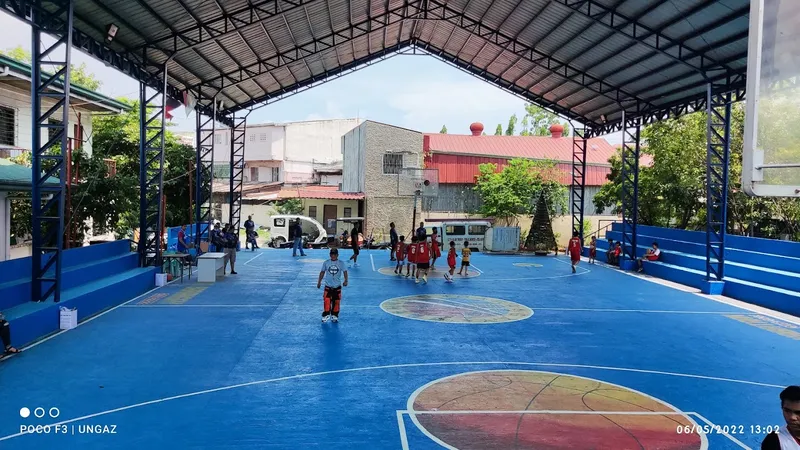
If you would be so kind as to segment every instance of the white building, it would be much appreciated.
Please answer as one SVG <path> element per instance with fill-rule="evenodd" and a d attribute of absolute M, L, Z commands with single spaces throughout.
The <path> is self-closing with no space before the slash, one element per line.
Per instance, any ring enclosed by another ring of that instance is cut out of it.
<path fill-rule="evenodd" d="M 245 182 L 282 182 L 286 184 L 318 184 L 332 186 L 337 186 L 342 183 L 342 136 L 360 124 L 363 119 L 331 119 L 299 122 L 248 125 L 245 134 Z M 226 179 L 229 175 L 231 129 L 225 128 L 216 131 L 214 146 L 215 177 Z"/>
<path fill-rule="evenodd" d="M 29 64 L 0 55 L 0 158 L 12 158 L 32 150 L 32 141 L 31 68 Z M 122 113 L 128 106 L 118 101 L 73 84 L 70 89 L 70 104 L 69 125 L 67 129 L 70 148 L 83 148 L 90 156 L 92 152 L 92 114 Z M 16 196 L 25 197 L 31 189 L 30 169 L 3 161 L 0 165 L 0 261 L 21 257 L 30 256 L 30 245 L 24 241 L 25 237 L 16 237 L 12 246 L 10 235 L 10 198 Z M 55 105 L 55 101 L 45 97 L 42 108 L 43 112 Z M 59 110 L 49 120 L 54 121 L 62 118 Z M 47 139 L 47 133 L 42 131 L 43 144 Z M 54 83 L 52 90 L 59 91 L 58 85 Z"/>

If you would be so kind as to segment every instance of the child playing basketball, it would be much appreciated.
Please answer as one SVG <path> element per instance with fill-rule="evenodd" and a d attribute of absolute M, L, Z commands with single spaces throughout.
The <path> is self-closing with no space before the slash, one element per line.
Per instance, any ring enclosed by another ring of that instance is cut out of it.
<path fill-rule="evenodd" d="M 568 252 L 570 255 L 572 271 L 574 273 L 576 273 L 576 267 L 580 261 L 581 255 L 581 242 L 578 235 L 580 233 L 574 232 L 572 237 L 569 242 L 568 248 Z"/>
<path fill-rule="evenodd" d="M 422 239 L 417 245 L 417 266 L 416 283 L 419 283 L 420 275 L 422 276 L 422 280 L 427 284 L 427 275 L 430 264 L 431 250 L 426 239 Z"/>
<path fill-rule="evenodd" d="M 330 251 L 330 259 L 324 262 L 318 279 L 317 288 L 320 288 L 324 277 L 325 286 L 323 295 L 324 307 L 322 315 L 322 323 L 326 322 L 332 317 L 332 322 L 338 322 L 338 318 L 342 293 L 342 287 L 348 285 L 348 276 L 346 264 L 342 261 L 338 259 L 338 249 L 333 247 Z"/>
<path fill-rule="evenodd" d="M 590 243 L 589 258 L 589 262 L 590 264 L 594 264 L 596 259 L 597 245 L 596 237 L 592 235 Z"/>
<path fill-rule="evenodd" d="M 461 267 L 458 273 L 460 275 L 462 275 L 462 270 L 464 271 L 463 275 L 468 276 L 468 268 L 470 264 L 470 259 L 471 251 L 468 246 L 468 241 L 464 240 L 464 247 L 462 250 L 462 260 Z"/>
<path fill-rule="evenodd" d="M 457 253 L 455 241 L 451 241 L 450 246 L 447 257 L 447 262 L 449 267 L 449 271 L 444 274 L 445 279 L 449 282 L 453 282 L 453 277 L 456 266 L 456 261 Z"/>
<path fill-rule="evenodd" d="M 411 243 L 408 247 L 408 251 L 407 260 L 408 260 L 406 277 L 412 276 L 416 276 L 417 249 L 417 237 L 412 235 Z"/>
<path fill-rule="evenodd" d="M 395 270 L 395 274 L 402 275 L 402 270 L 405 260 L 406 249 L 406 245 L 404 242 L 404 236 L 400 236 L 399 241 L 396 245 L 396 247 L 394 250 L 397 262 Z"/>

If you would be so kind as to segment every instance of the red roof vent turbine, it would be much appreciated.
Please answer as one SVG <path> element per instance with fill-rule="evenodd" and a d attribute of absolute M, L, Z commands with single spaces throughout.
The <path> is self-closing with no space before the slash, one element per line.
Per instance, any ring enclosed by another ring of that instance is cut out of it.
<path fill-rule="evenodd" d="M 483 133 L 484 128 L 483 124 L 479 122 L 475 122 L 470 125 L 470 130 L 473 136 L 479 136 Z"/>
<path fill-rule="evenodd" d="M 550 126 L 549 131 L 551 132 L 552 138 L 561 138 L 564 130 L 564 128 L 561 124 L 555 123 Z"/>

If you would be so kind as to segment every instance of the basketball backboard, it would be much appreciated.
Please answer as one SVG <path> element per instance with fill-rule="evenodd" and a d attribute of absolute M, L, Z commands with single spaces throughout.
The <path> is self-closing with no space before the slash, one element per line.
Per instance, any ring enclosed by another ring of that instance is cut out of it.
<path fill-rule="evenodd" d="M 402 168 L 398 176 L 398 195 L 403 196 L 413 196 L 417 195 L 423 197 L 435 197 L 438 193 L 439 178 L 438 175 L 438 169 L 406 168 Z"/>
<path fill-rule="evenodd" d="M 800 0 L 751 0 L 747 79 L 746 114 L 744 136 L 742 181 L 744 191 L 753 196 L 786 197 L 800 197 Z"/>

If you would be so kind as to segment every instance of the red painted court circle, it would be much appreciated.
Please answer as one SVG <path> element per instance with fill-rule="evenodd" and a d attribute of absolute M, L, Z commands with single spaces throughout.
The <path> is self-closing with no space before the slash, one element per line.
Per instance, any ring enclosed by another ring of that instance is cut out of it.
<path fill-rule="evenodd" d="M 679 432 L 678 428 L 692 427 L 696 422 L 676 408 L 660 400 L 624 387 L 588 378 L 548 372 L 516 370 L 499 370 L 459 374 L 433 381 L 414 392 L 408 402 L 407 408 L 412 421 L 423 433 L 445 448 L 465 450 L 469 449 L 494 450 L 516 449 L 613 450 L 640 449 L 680 450 L 708 449 L 706 436 Z"/>

